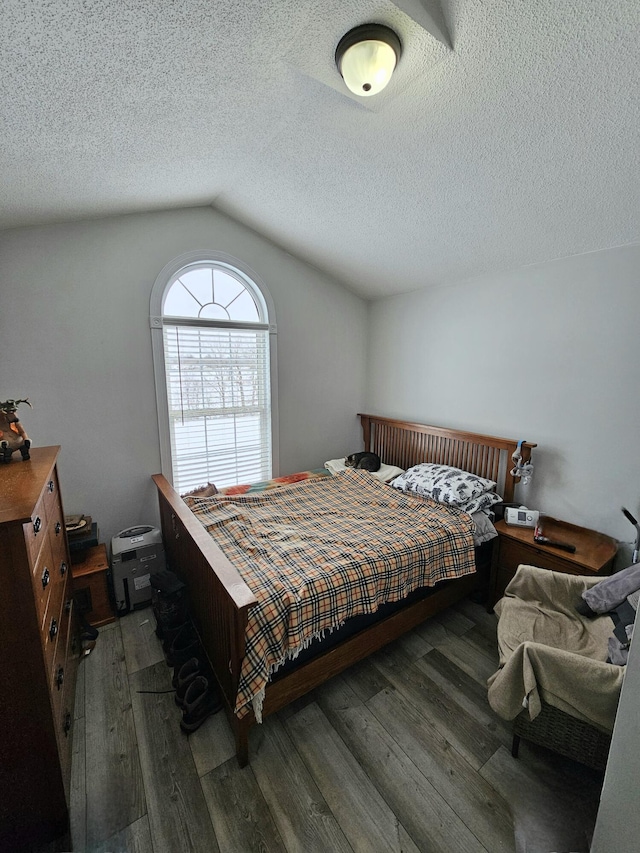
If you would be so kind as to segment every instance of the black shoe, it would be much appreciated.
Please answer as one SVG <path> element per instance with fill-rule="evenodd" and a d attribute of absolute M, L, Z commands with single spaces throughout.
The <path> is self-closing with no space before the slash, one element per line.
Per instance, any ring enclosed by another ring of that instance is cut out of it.
<path fill-rule="evenodd" d="M 170 652 L 171 646 L 176 637 L 185 629 L 192 631 L 195 635 L 195 628 L 191 620 L 185 620 L 170 628 L 165 628 L 163 631 L 163 649 L 166 655 Z"/>
<path fill-rule="evenodd" d="M 174 675 L 172 681 L 175 691 L 174 701 L 177 706 L 184 710 L 184 702 L 187 689 L 196 677 L 199 676 L 205 677 L 210 685 L 215 685 L 215 679 L 210 666 L 204 655 L 200 658 L 193 657 L 174 670 Z"/>
<path fill-rule="evenodd" d="M 200 658 L 201 653 L 199 639 L 196 631 L 192 623 L 187 623 L 177 632 L 170 645 L 164 642 L 163 647 L 165 653 L 167 665 L 175 668 L 180 666 L 192 657 L 196 657 Z"/>
<path fill-rule="evenodd" d="M 203 675 L 200 662 L 198 658 L 192 657 L 180 666 L 175 668 L 172 683 L 176 691 L 174 699 L 176 705 L 184 710 L 184 700 L 187 689 L 197 676 Z"/>
<path fill-rule="evenodd" d="M 184 667 L 184 677 L 189 671 L 194 671 L 198 674 L 200 674 L 200 660 L 194 656 L 182 664 L 175 666 L 172 677 L 172 685 L 175 690 L 180 682 L 180 677 Z"/>
<path fill-rule="evenodd" d="M 208 680 L 202 676 L 196 676 L 186 690 L 183 706 L 184 710 L 180 726 L 183 732 L 188 734 L 194 731 L 210 716 L 222 709 L 222 702 L 217 691 L 210 687 Z"/>
<path fill-rule="evenodd" d="M 171 596 L 186 589 L 185 584 L 179 579 L 177 575 L 169 570 L 164 570 L 150 575 L 150 583 L 152 587 L 160 596 Z"/>
<path fill-rule="evenodd" d="M 98 629 L 90 625 L 86 620 L 82 614 L 80 614 L 79 617 L 81 632 L 80 636 L 82 640 L 92 641 L 97 639 L 99 633 Z"/>
<path fill-rule="evenodd" d="M 97 629 L 92 626 L 88 625 L 87 628 L 83 627 L 81 631 L 81 640 L 88 640 L 95 641 L 97 638 L 99 633 Z"/>
<path fill-rule="evenodd" d="M 161 640 L 165 640 L 183 624 L 190 620 L 189 609 L 188 603 L 185 597 L 179 595 L 166 598 L 165 597 L 152 599 L 152 609 L 156 623 L 155 633 Z"/>
<path fill-rule="evenodd" d="M 168 631 L 174 629 L 188 620 L 188 604 L 185 584 L 172 572 L 167 570 L 150 575 L 150 582 L 152 589 L 152 608 L 156 621 L 156 635 L 161 639 L 166 640 Z"/>

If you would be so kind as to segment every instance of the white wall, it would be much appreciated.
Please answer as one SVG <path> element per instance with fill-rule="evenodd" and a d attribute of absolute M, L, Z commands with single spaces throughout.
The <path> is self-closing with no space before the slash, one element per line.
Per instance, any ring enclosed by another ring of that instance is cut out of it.
<path fill-rule="evenodd" d="M 630 246 L 551 262 L 498 275 L 484 276 L 455 287 L 421 291 L 376 302 L 372 307 L 367 400 L 367 409 L 380 414 L 537 442 L 540 447 L 534 452 L 535 474 L 531 485 L 517 490 L 520 500 L 551 515 L 601 531 L 631 543 L 635 531 L 619 510 L 622 504 L 640 517 L 640 338 L 640 246 Z M 629 557 L 629 548 L 622 549 L 621 561 Z"/>
<path fill-rule="evenodd" d="M 605 532 L 624 542 L 619 551 L 618 566 L 628 565 L 635 531 L 619 510 L 624 505 L 640 518 L 640 338 L 640 246 L 631 246 L 550 262 L 499 275 L 485 276 L 452 288 L 423 291 L 379 301 L 373 305 L 369 340 L 367 410 L 429 423 L 535 441 L 539 446 L 534 452 L 535 472 L 532 484 L 516 491 L 520 500 L 551 515 Z M 593 853 L 636 850 L 640 827 L 637 804 L 640 668 L 637 637 L 633 647 L 618 714 L 593 843 Z"/>
<path fill-rule="evenodd" d="M 278 329 L 278 369 L 280 433 L 280 474 L 320 466 L 326 460 L 362 447 L 356 412 L 362 411 L 368 307 L 365 302 L 313 268 L 292 257 L 253 232 L 207 207 L 10 231 L 0 234 L 0 338 L 1 342 L 0 399 L 29 397 L 35 408 L 21 407 L 18 413 L 35 446 L 61 444 L 60 471 L 65 511 L 90 513 L 99 523 L 102 542 L 130 524 L 157 521 L 155 493 L 149 475 L 161 470 L 149 323 L 149 297 L 156 276 L 169 260 L 190 250 L 219 250 L 241 259 L 261 276 L 274 299 Z"/>
<path fill-rule="evenodd" d="M 638 811 L 638 780 L 640 776 L 640 716 L 638 712 L 638 700 L 640 696 L 640 618 L 637 614 L 634 630 L 634 639 L 629 655 L 629 660 L 624 680 L 614 728 L 612 743 L 604 779 L 604 784 L 590 853 L 636 853 L 640 847 L 640 815 Z"/>

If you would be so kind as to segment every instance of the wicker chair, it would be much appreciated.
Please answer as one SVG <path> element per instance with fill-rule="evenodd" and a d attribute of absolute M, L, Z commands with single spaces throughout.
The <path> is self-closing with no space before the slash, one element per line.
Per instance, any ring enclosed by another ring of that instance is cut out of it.
<path fill-rule="evenodd" d="M 532 721 L 526 713 L 519 714 L 514 721 L 512 748 L 512 757 L 517 758 L 521 739 L 540 745 L 598 771 L 605 769 L 611 742 L 611 735 L 598 729 L 587 723 L 571 716 L 553 706 L 543 702 L 541 713 Z"/>
<path fill-rule="evenodd" d="M 522 565 L 518 570 L 495 609 L 498 616 L 498 643 L 500 654 L 500 668 L 489 680 L 488 700 L 492 708 L 505 719 L 514 721 L 512 755 L 517 758 L 520 739 L 543 746 L 601 772 L 606 765 L 617 704 L 625 669 L 607 662 L 608 643 L 614 624 L 608 615 L 591 619 L 581 614 L 576 607 L 584 590 L 598 584 L 599 578 L 566 575 L 544 569 Z M 530 719 L 531 708 L 541 710 Z"/>

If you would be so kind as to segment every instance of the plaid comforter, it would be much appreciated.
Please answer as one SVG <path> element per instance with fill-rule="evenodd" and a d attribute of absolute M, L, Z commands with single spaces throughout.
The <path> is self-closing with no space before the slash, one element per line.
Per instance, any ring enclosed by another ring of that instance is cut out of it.
<path fill-rule="evenodd" d="M 259 722 L 266 684 L 271 674 L 288 659 L 295 658 L 313 639 L 333 630 L 353 615 L 374 613 L 382 602 L 398 601 L 419 586 L 432 586 L 440 580 L 459 577 L 474 572 L 473 522 L 469 515 L 418 496 L 404 494 L 375 479 L 366 471 L 350 470 L 336 476 L 311 479 L 260 493 L 184 499 L 243 577 L 259 602 L 250 612 L 246 636 L 246 653 L 240 676 L 235 712 L 242 718 L 252 707 Z"/>

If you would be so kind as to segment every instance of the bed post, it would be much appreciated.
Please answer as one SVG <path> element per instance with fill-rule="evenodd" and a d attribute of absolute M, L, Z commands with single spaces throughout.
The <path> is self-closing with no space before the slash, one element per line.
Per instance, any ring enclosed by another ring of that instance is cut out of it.
<path fill-rule="evenodd" d="M 249 764 L 249 732 L 254 722 L 253 714 L 251 713 L 239 720 L 234 714 L 232 722 L 236 748 L 236 755 L 239 766 L 243 768 Z"/>

